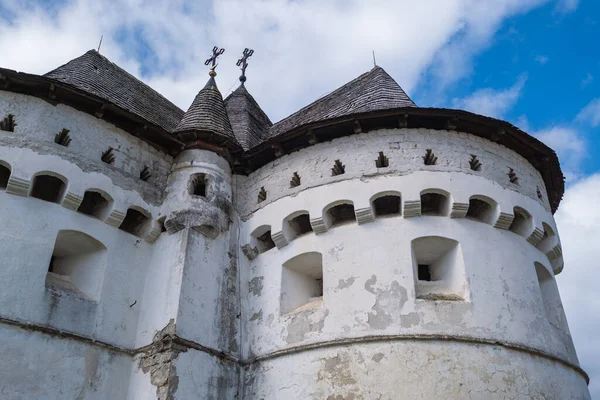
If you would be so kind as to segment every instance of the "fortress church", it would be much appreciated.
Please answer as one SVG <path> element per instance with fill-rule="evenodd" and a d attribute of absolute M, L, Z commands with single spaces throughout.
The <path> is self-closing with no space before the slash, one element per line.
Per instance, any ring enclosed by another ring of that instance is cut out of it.
<path fill-rule="evenodd" d="M 564 269 L 561 243 L 553 216 L 564 194 L 564 179 L 555 151 L 510 123 L 460 110 L 418 107 L 386 71 L 378 66 L 274 124 L 245 86 L 245 71 L 253 51 L 246 48 L 238 63 L 242 70 L 239 87 L 224 99 L 216 83 L 216 59 L 224 50 L 215 47 L 207 63 L 210 75 L 186 112 L 93 49 L 42 76 L 0 68 L 0 399 L 13 400 L 73 399 L 84 400 L 213 400 L 590 399 L 588 374 L 580 367 L 554 277 Z"/>

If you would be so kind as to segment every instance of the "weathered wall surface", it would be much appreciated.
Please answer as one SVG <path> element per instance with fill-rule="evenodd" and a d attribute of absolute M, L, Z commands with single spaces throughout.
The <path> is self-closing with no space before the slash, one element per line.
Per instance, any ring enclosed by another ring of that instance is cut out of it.
<path fill-rule="evenodd" d="M 97 400 L 122 399 L 127 391 L 130 373 L 131 357 L 108 349 L 60 337 L 56 337 L 0 323 L 0 353 L 2 360 L 0 364 L 0 398 L 10 400 L 29 400 L 33 399 L 46 400 L 62 399 Z"/>
<path fill-rule="evenodd" d="M 582 376 L 561 364 L 525 353 L 507 349 L 494 345 L 482 345 L 444 341 L 388 341 L 326 348 L 280 357 L 253 365 L 245 374 L 244 400 L 276 399 L 303 400 L 351 400 L 442 399 L 499 400 L 512 399 L 585 400 L 590 399 L 585 382 Z"/>
<path fill-rule="evenodd" d="M 1 131 L 0 143 L 6 146 L 17 148 L 28 148 L 40 154 L 54 154 L 77 165 L 86 172 L 95 172 L 108 176 L 114 184 L 124 189 L 138 191 L 146 201 L 156 205 L 160 204 L 172 161 L 171 157 L 109 123 L 64 105 L 53 105 L 34 97 L 8 92 L 0 91 L 0 119 L 9 114 L 14 115 L 17 125 L 14 132 Z M 72 142 L 66 147 L 54 143 L 55 135 L 67 128 Z M 101 161 L 101 156 L 109 147 L 113 147 L 114 163 L 109 165 Z M 152 175 L 147 183 L 139 179 L 140 173 L 145 166 L 149 167 Z"/>
<path fill-rule="evenodd" d="M 393 130 L 381 130 L 337 139 L 330 142 L 318 144 L 282 157 L 252 173 L 248 178 L 240 179 L 237 189 L 239 212 L 245 219 L 257 209 L 286 196 L 295 195 L 309 188 L 353 178 L 386 175 L 404 175 L 421 170 L 465 173 L 487 178 L 500 186 L 522 194 L 541 204 L 549 211 L 545 186 L 539 172 L 518 154 L 490 141 L 462 132 L 415 129 L 397 129 Z M 437 165 L 423 166 L 423 157 L 427 149 L 431 149 L 438 158 Z M 381 150 L 389 160 L 389 168 L 377 168 L 374 162 Z M 345 174 L 331 177 L 331 169 L 338 158 L 345 166 Z M 482 164 L 481 171 L 470 170 L 469 161 L 475 154 Z M 301 186 L 290 188 L 290 181 L 294 172 L 298 172 L 301 178 Z M 512 167 L 520 180 L 518 185 L 510 183 L 508 175 Z M 267 200 L 258 204 L 257 196 L 262 186 L 268 193 Z M 538 199 L 537 191 L 538 186 L 543 194 L 543 200 Z"/>

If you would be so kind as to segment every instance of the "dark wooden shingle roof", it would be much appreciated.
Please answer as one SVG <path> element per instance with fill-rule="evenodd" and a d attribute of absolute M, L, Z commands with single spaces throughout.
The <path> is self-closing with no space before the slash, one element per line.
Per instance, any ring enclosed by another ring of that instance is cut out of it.
<path fill-rule="evenodd" d="M 236 90 L 225 99 L 226 108 L 233 130 L 235 137 L 244 150 L 248 150 L 257 145 L 265 138 L 269 129 L 272 125 L 272 123 L 253 97 L 247 90 L 244 85 L 240 85 Z"/>
<path fill-rule="evenodd" d="M 184 114 L 182 110 L 157 92 L 94 50 L 90 50 L 84 54 L 53 70 L 43 76 L 97 96 L 156 125 L 171 133 Z"/>
<path fill-rule="evenodd" d="M 235 141 L 235 137 L 230 123 L 222 96 L 216 84 L 214 77 L 211 77 L 203 89 L 199 92 L 179 123 L 173 131 L 176 135 L 187 132 L 200 132 Z"/>
<path fill-rule="evenodd" d="M 274 137 L 307 124 L 336 118 L 353 114 L 358 114 L 381 110 L 408 107 L 416 107 L 416 105 L 390 75 L 382 68 L 377 66 L 371 70 L 332 92 L 273 125 L 268 137 Z"/>

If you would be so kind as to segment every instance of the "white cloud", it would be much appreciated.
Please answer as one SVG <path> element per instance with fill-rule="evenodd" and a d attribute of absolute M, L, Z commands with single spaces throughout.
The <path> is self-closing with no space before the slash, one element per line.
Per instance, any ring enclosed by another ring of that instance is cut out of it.
<path fill-rule="evenodd" d="M 596 127 L 600 126 L 600 98 L 595 98 L 585 107 L 581 111 L 576 118 L 580 122 L 589 123 L 592 127 Z"/>
<path fill-rule="evenodd" d="M 586 141 L 576 129 L 564 126 L 555 126 L 550 128 L 533 133 L 533 136 L 540 140 L 557 152 L 560 161 L 565 175 L 568 181 L 577 180 L 580 176 L 579 168 L 582 161 L 587 156 Z"/>
<path fill-rule="evenodd" d="M 555 12 L 565 14 L 573 12 L 577 9 L 579 4 L 579 0 L 558 0 L 556 5 L 555 8 Z"/>
<path fill-rule="evenodd" d="M 0 0 L 11 19 L 10 23 L 0 18 L 0 54 L 10 54 L 1 61 L 3 67 L 38 73 L 43 73 L 97 46 L 100 36 L 104 35 L 102 53 L 137 76 L 143 75 L 144 80 L 185 109 L 208 78 L 203 62 L 214 44 L 228 49 L 220 62 L 218 82 L 223 92 L 237 82 L 239 72 L 234 64 L 245 46 L 256 50 L 248 69 L 248 87 L 273 119 L 278 119 L 371 68 L 371 51 L 375 50 L 378 62 L 410 93 L 424 74 L 429 70 L 440 84 L 451 83 L 469 73 L 472 57 L 492 42 L 493 35 L 504 20 L 513 15 L 525 12 L 549 0 L 427 0 L 416 2 L 409 0 L 337 1 L 305 0 L 301 2 L 289 0 L 250 1 L 246 0 L 193 1 L 177 0 L 117 0 L 109 2 L 90 0 L 71 0 L 50 10 L 30 1 Z"/>
<path fill-rule="evenodd" d="M 501 118 L 516 104 L 527 79 L 527 75 L 523 74 L 512 87 L 501 90 L 497 90 L 490 88 L 481 89 L 473 93 L 468 97 L 460 99 L 453 99 L 453 107 L 463 109 L 483 115 L 497 118 Z"/>
<path fill-rule="evenodd" d="M 600 398 L 600 344 L 600 319 L 600 297 L 597 292 L 600 285 L 600 270 L 597 265 L 600 258 L 600 209 L 596 204 L 600 198 L 600 173 L 586 178 L 567 188 L 564 198 L 555 217 L 560 230 L 565 268 L 557 279 L 566 314 L 581 364 L 591 378 L 590 390 L 593 398 Z"/>
<path fill-rule="evenodd" d="M 544 65 L 549 61 L 549 57 L 542 55 L 538 55 L 535 59 L 539 64 Z"/>

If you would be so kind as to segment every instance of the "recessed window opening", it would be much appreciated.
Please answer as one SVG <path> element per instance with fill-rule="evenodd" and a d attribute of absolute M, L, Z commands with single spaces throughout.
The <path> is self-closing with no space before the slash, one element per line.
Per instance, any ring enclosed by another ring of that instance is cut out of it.
<path fill-rule="evenodd" d="M 544 230 L 543 236 L 539 243 L 535 247 L 545 253 L 552 249 L 557 242 L 556 234 L 552 228 L 546 223 L 541 223 Z"/>
<path fill-rule="evenodd" d="M 321 306 L 323 297 L 323 276 L 322 255 L 317 252 L 307 252 L 294 257 L 283 264 L 281 282 L 280 311 L 281 315 L 287 314 L 293 311 L 299 311 Z"/>
<path fill-rule="evenodd" d="M 541 264 L 536 262 L 535 267 L 538 282 L 546 317 L 549 323 L 562 330 L 566 323 L 562 304 L 556 283 L 552 275 L 548 270 L 548 269 Z"/>
<path fill-rule="evenodd" d="M 438 193 L 422 193 L 421 196 L 421 214 L 431 216 L 443 216 L 447 215 L 448 211 L 448 206 L 449 204 L 448 199 L 445 195 Z"/>
<path fill-rule="evenodd" d="M 34 177 L 32 186 L 31 196 L 46 201 L 56 203 L 60 203 L 64 194 L 66 187 L 65 182 L 61 179 L 55 176 L 49 175 L 38 175 Z"/>
<path fill-rule="evenodd" d="M 518 207 L 514 207 L 513 211 L 514 213 L 514 218 L 510 226 L 509 225 L 509 230 L 522 236 L 527 237 L 531 233 L 533 226 L 532 227 L 533 221 L 531 215 L 527 211 L 522 208 Z"/>
<path fill-rule="evenodd" d="M 83 199 L 77 211 L 84 214 L 103 220 L 108 214 L 112 200 L 107 199 L 104 195 L 99 192 L 90 190 L 85 192 Z"/>
<path fill-rule="evenodd" d="M 328 227 L 334 227 L 357 221 L 356 220 L 353 204 L 343 203 L 344 204 L 339 204 L 328 209 L 327 211 Z"/>
<path fill-rule="evenodd" d="M 251 235 L 252 239 L 252 246 L 258 249 L 259 253 L 263 253 L 275 247 L 275 244 L 271 236 L 271 227 L 267 225 L 263 225 L 255 230 Z"/>
<path fill-rule="evenodd" d="M 374 209 L 375 217 L 381 218 L 382 217 L 397 216 L 401 214 L 401 197 L 398 195 L 392 194 L 388 194 L 375 198 L 372 203 Z"/>
<path fill-rule="evenodd" d="M 106 247 L 94 238 L 84 233 L 70 230 L 59 231 L 56 239 L 54 249 L 49 264 L 46 279 L 46 286 L 67 291 L 79 296 L 97 301 L 100 297 L 107 252 Z"/>
<path fill-rule="evenodd" d="M 10 178 L 11 172 L 10 168 L 5 165 L 1 163 L 0 164 L 0 189 L 6 189 L 7 186 Z"/>
<path fill-rule="evenodd" d="M 207 197 L 207 182 L 206 175 L 202 173 L 199 174 L 196 174 L 191 177 L 190 182 L 190 188 L 189 190 L 192 195 L 196 196 Z"/>
<path fill-rule="evenodd" d="M 492 223 L 495 216 L 495 202 L 492 200 L 485 200 L 482 198 L 471 198 L 469 201 L 469 207 L 467 212 L 466 217 L 467 218 L 490 224 Z"/>
<path fill-rule="evenodd" d="M 310 219 L 309 214 L 304 213 L 290 219 L 286 219 L 288 223 L 287 235 L 291 240 L 299 236 L 309 233 L 313 231 L 312 227 L 310 223 Z"/>
<path fill-rule="evenodd" d="M 119 229 L 131 234 L 142 238 L 150 224 L 150 218 L 143 213 L 133 208 L 129 208 L 124 219 L 119 228 Z"/>
<path fill-rule="evenodd" d="M 433 236 L 414 239 L 411 244 L 415 278 L 416 292 L 417 298 L 429 300 L 465 300 L 468 296 L 464 262 L 459 242 L 448 238 Z"/>

